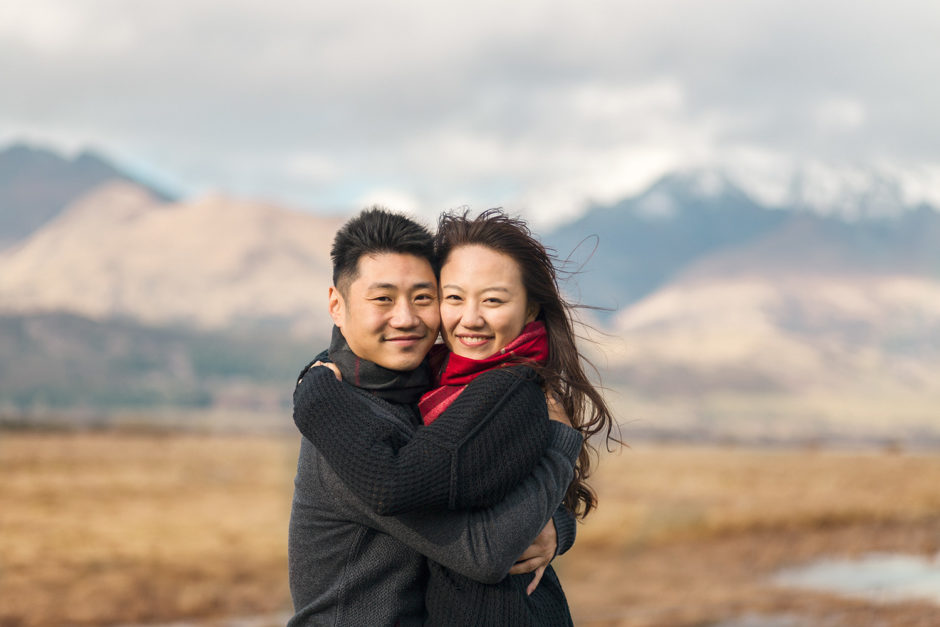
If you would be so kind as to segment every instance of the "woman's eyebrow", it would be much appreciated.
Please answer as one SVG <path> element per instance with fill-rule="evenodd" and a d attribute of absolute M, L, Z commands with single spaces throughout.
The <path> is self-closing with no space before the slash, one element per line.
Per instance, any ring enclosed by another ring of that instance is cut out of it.
<path fill-rule="evenodd" d="M 491 287 L 482 288 L 481 292 L 492 291 L 498 291 L 507 293 L 511 293 L 511 289 L 501 286 L 491 286 Z M 442 285 L 442 288 L 455 289 L 461 291 L 465 291 L 464 288 L 459 285 L 452 284 Z"/>

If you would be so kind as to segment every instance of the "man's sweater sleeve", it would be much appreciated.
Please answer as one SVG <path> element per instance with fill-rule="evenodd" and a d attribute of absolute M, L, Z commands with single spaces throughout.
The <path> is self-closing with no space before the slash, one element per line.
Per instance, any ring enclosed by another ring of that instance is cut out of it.
<path fill-rule="evenodd" d="M 337 380 L 327 368 L 310 368 L 294 392 L 294 420 L 302 434 L 313 443 L 350 490 L 378 514 L 388 515 L 428 508 L 464 509 L 491 505 L 500 501 L 531 472 L 549 444 L 550 431 L 544 396 L 530 368 L 516 367 L 496 370 L 478 377 L 435 422 L 411 432 L 392 413 L 391 408 L 362 391 Z"/>
<path fill-rule="evenodd" d="M 393 536 L 430 559 L 456 572 L 483 583 L 495 583 L 503 579 L 523 551 L 529 546 L 555 512 L 573 476 L 573 469 L 582 441 L 581 433 L 554 421 L 551 426 L 551 444 L 528 477 L 517 485 L 503 501 L 489 508 L 459 511 L 411 512 L 395 516 L 380 516 L 359 501 L 361 512 L 369 518 L 369 525 Z M 345 498 L 356 499 L 351 494 Z"/>

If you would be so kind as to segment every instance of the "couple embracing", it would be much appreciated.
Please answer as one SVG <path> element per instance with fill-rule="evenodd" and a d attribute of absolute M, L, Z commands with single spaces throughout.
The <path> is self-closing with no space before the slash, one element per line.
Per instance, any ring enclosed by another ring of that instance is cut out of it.
<path fill-rule="evenodd" d="M 346 223 L 336 235 L 332 249 L 333 285 L 329 290 L 329 310 L 335 325 L 330 347 L 302 372 L 294 394 L 294 419 L 302 435 L 289 533 L 290 584 L 295 613 L 289 625 L 385 626 L 552 626 L 573 624 L 563 590 L 550 562 L 574 543 L 576 517 L 586 516 L 597 500 L 585 482 L 590 464 L 587 438 L 598 432 L 610 437 L 612 419 L 605 402 L 585 374 L 575 339 L 569 307 L 559 292 L 553 260 L 523 222 L 493 209 L 471 219 L 465 214 L 444 214 L 435 235 L 406 217 L 372 207 Z"/>

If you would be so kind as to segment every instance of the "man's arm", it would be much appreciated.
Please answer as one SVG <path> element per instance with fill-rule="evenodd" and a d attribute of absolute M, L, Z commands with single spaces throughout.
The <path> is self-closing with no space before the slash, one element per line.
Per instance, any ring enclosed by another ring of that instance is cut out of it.
<path fill-rule="evenodd" d="M 294 419 L 300 431 L 314 443 L 349 489 L 378 513 L 386 515 L 433 507 L 460 509 L 490 505 L 504 498 L 534 467 L 548 444 L 549 430 L 544 394 L 535 382 L 532 369 L 516 367 L 497 370 L 478 377 L 435 422 L 414 432 L 408 431 L 390 408 L 346 383 L 339 382 L 327 368 L 310 368 L 295 390 Z"/>
<path fill-rule="evenodd" d="M 555 512 L 573 476 L 573 469 L 582 441 L 580 433 L 568 427 L 553 423 L 551 444 L 534 469 L 503 501 L 487 509 L 455 511 L 411 512 L 396 516 L 382 516 L 377 514 L 364 502 L 348 492 L 337 476 L 335 497 L 342 499 L 364 517 L 366 524 L 392 536 L 430 559 L 472 579 L 486 583 L 495 583 L 504 578 L 519 556 L 533 541 Z"/>

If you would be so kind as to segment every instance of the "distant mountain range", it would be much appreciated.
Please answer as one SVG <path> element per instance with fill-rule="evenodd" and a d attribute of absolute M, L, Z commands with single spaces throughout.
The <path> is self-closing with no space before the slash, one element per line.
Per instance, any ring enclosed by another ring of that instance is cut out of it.
<path fill-rule="evenodd" d="M 121 170 L 103 157 L 93 152 L 85 151 L 72 158 L 64 157 L 52 151 L 20 143 L 12 145 L 0 151 L 0 248 L 25 237 L 54 217 L 79 196 L 106 182 L 113 181 L 129 181 L 146 188 L 156 197 L 162 200 L 171 200 L 173 195 L 147 185 Z"/>
<path fill-rule="evenodd" d="M 55 218 L 20 243 L 0 253 L 0 312 L 17 313 L 64 311 L 97 319 L 128 318 L 152 325 L 178 325 L 210 329 L 268 326 L 307 334 L 330 326 L 325 304 L 331 271 L 329 253 L 332 236 L 344 218 L 327 218 L 216 196 L 192 202 L 165 203 L 134 183 L 110 182 L 79 198 Z"/>
<path fill-rule="evenodd" d="M 276 409 L 287 416 L 292 380 L 309 357 L 321 348 L 319 343 L 310 345 L 271 329 L 232 333 L 196 331 L 190 329 L 146 326 L 131 320 L 98 321 L 66 313 L 41 313 L 28 316 L 0 314 L 0 425 L 5 412 L 14 414 L 25 409 L 41 413 L 81 408 L 86 409 L 118 408 L 133 409 L 173 406 Z"/>
<path fill-rule="evenodd" d="M 898 206 L 888 215 L 854 220 L 823 215 L 803 208 L 769 208 L 760 204 L 726 180 L 704 186 L 698 175 L 672 174 L 661 179 L 644 192 L 610 206 L 597 206 L 579 219 L 546 235 L 545 240 L 567 262 L 564 268 L 577 273 L 570 282 L 574 300 L 608 310 L 602 318 L 613 315 L 650 294 L 720 250 L 726 253 L 709 262 L 707 271 L 719 274 L 789 272 L 798 270 L 805 273 L 898 273 L 940 278 L 940 212 L 929 206 L 908 207 Z"/>
<path fill-rule="evenodd" d="M 606 308 L 582 314 L 598 328 L 597 344 L 584 344 L 601 370 L 629 439 L 632 435 L 759 440 L 847 438 L 940 442 L 940 279 L 940 213 L 930 206 L 905 207 L 896 194 L 882 193 L 858 210 L 826 215 L 798 206 L 768 208 L 718 173 L 669 174 L 642 193 L 608 206 L 595 206 L 578 219 L 544 235 L 544 241 L 567 259 L 565 288 L 574 302 Z M 330 324 L 323 301 L 330 281 L 328 252 L 332 236 L 345 217 L 323 217 L 220 196 L 173 202 L 146 187 L 119 177 L 76 193 L 42 223 L 0 253 L 0 340 L 5 366 L 0 387 L 0 413 L 68 407 L 118 407 L 168 404 L 213 407 L 268 398 L 262 405 L 283 410 L 289 403 L 290 373 L 325 343 Z M 0 179 L 23 191 L 27 187 L 0 162 Z M 4 215 L 31 213 L 33 204 L 3 204 Z M 45 359 L 56 376 L 37 382 Z M 64 190 L 65 184 L 50 174 L 49 187 Z M 226 370 L 225 360 L 239 361 L 239 368 Z"/>
<path fill-rule="evenodd" d="M 574 256 L 581 271 L 569 280 L 569 291 L 578 302 L 608 308 L 595 315 L 607 335 L 597 336 L 603 347 L 595 354 L 610 383 L 621 390 L 622 413 L 636 417 L 635 431 L 671 437 L 722 433 L 724 437 L 808 438 L 828 434 L 889 440 L 940 442 L 940 264 L 940 213 L 930 206 L 903 207 L 854 218 L 827 216 L 802 209 L 769 209 L 727 183 L 704 192 L 696 178 L 678 174 L 664 178 L 642 194 L 608 207 L 598 207 L 545 239 L 564 255 L 581 243 Z M 583 240 L 596 237 L 596 249 L 589 255 Z"/>

